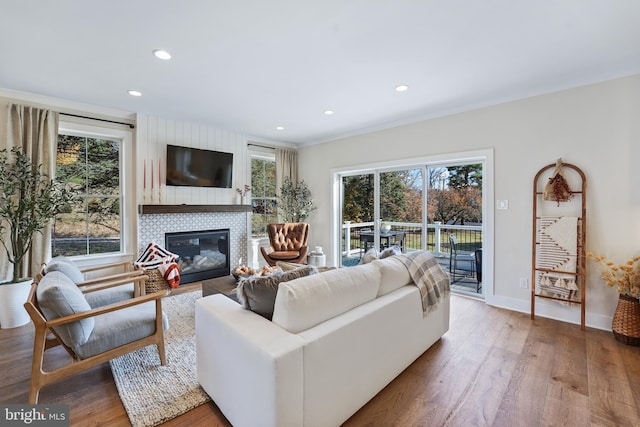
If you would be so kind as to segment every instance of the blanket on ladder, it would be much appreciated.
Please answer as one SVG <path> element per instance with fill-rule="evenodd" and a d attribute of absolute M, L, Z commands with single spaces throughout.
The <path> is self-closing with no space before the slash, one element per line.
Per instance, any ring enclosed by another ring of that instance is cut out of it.
<path fill-rule="evenodd" d="M 537 266 L 548 271 L 537 273 L 537 288 L 544 294 L 570 300 L 578 289 L 576 282 L 577 254 L 578 217 L 556 217 L 544 216 L 539 219 L 539 248 L 537 259 Z"/>
<path fill-rule="evenodd" d="M 425 251 L 415 251 L 405 254 L 398 255 L 407 268 L 413 281 L 420 291 L 422 302 L 422 308 L 425 315 L 432 309 L 434 309 L 443 297 L 447 296 L 450 292 L 450 280 L 449 276 L 440 266 L 431 252 Z"/>

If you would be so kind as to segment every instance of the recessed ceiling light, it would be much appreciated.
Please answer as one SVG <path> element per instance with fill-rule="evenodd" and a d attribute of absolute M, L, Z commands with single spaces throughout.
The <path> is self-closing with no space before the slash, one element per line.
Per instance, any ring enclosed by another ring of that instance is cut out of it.
<path fill-rule="evenodd" d="M 128 93 L 132 96 L 138 97 L 142 96 L 142 93 L 140 91 L 134 90 L 129 90 Z"/>
<path fill-rule="evenodd" d="M 280 131 L 284 130 L 284 127 L 282 126 L 278 126 L 277 125 L 276 130 Z"/>
<path fill-rule="evenodd" d="M 407 91 L 409 87 L 406 85 L 399 85 L 395 87 L 395 90 L 398 92 L 402 92 Z"/>
<path fill-rule="evenodd" d="M 168 52 L 164 50 L 160 49 L 154 49 L 152 53 L 158 58 L 163 60 L 167 60 L 171 59 L 171 54 Z"/>
<path fill-rule="evenodd" d="M 334 113 L 334 111 L 332 110 L 328 110 L 330 109 L 324 111 L 325 116 L 326 115 L 333 115 Z"/>

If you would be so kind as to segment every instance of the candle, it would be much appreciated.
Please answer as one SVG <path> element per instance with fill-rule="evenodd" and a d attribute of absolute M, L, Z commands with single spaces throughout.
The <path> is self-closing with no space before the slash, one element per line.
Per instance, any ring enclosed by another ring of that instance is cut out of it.
<path fill-rule="evenodd" d="M 158 186 L 159 190 L 161 186 L 161 162 L 159 158 L 158 160 Z"/>
<path fill-rule="evenodd" d="M 152 191 L 154 187 L 154 178 L 153 163 L 155 163 L 151 161 L 151 187 Z"/>
<path fill-rule="evenodd" d="M 146 189 L 146 160 L 145 158 L 143 165 L 143 189 Z"/>

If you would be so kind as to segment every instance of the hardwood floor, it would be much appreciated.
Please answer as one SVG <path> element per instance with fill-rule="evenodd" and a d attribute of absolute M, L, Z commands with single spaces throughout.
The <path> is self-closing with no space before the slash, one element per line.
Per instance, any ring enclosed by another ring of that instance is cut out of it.
<path fill-rule="evenodd" d="M 346 422 L 347 426 L 640 426 L 640 348 L 627 346 L 616 341 L 610 332 L 588 329 L 583 333 L 578 326 L 541 318 L 531 321 L 528 315 L 485 306 L 484 302 L 453 295 L 449 332 L 368 403 Z M 61 403 L 70 405 L 71 426 L 130 426 L 117 392 L 108 362 L 91 370 L 44 388 L 40 394 L 40 403 Z M 0 373 L 0 403 L 25 403 L 27 398 L 33 332 L 31 324 L 23 327 L 0 331 Z M 208 403 L 164 424 L 168 426 L 230 426 L 214 403 Z M 68 357 L 63 350 L 51 349 L 47 363 L 56 364 Z"/>

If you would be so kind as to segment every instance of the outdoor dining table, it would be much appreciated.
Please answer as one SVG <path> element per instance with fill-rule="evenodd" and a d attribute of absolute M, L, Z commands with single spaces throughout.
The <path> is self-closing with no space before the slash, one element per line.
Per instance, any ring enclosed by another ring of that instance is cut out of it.
<path fill-rule="evenodd" d="M 369 245 L 373 246 L 375 236 L 374 231 L 360 231 L 360 248 L 364 248 L 364 251 L 360 253 L 362 254 L 366 253 L 370 249 Z M 380 235 L 380 249 L 382 249 L 390 246 L 391 238 L 395 237 L 399 232 L 391 230 L 385 233 L 381 232 Z"/>

